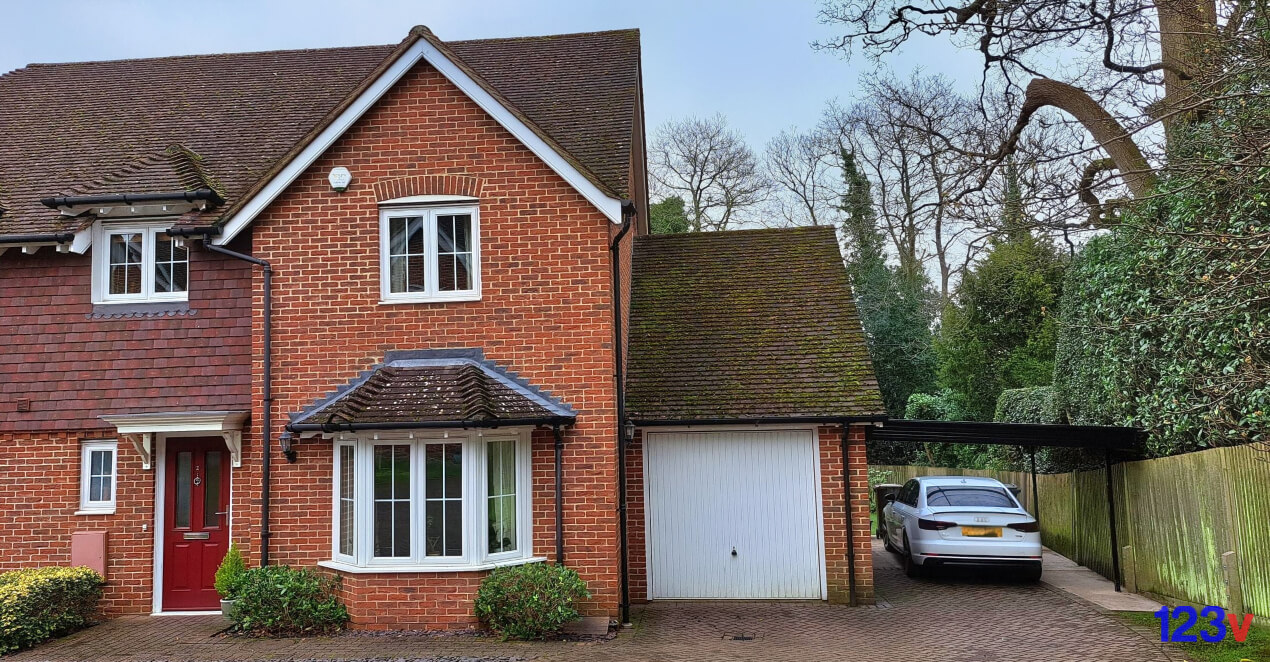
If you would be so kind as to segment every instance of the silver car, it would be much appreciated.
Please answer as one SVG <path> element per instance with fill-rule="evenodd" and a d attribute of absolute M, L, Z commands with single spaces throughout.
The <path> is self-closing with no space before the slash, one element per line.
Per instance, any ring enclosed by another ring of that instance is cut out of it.
<path fill-rule="evenodd" d="M 1039 581 L 1042 571 L 1042 548 L 1038 523 L 1020 504 L 1001 482 L 988 478 L 953 476 L 933 476 L 908 480 L 894 497 L 888 497 L 882 512 L 885 545 L 888 550 L 901 555 L 906 573 L 911 577 L 923 576 L 929 569 L 947 565 L 1002 566 L 1018 569 L 1028 581 Z"/>

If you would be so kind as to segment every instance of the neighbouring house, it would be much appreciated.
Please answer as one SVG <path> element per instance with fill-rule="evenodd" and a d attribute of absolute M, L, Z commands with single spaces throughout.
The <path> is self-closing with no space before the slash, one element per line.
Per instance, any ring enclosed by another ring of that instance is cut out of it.
<path fill-rule="evenodd" d="M 677 598 L 872 599 L 863 427 L 885 418 L 834 233 L 826 227 L 649 237 L 638 31 L 446 42 L 418 26 L 398 45 L 33 65 L 0 77 L 0 570 L 48 564 L 92 564 L 107 575 L 106 610 L 111 615 L 216 610 L 211 576 L 231 540 L 255 563 L 318 567 L 338 575 L 353 624 L 364 629 L 473 627 L 473 594 L 489 568 L 558 560 L 578 570 L 592 592 L 583 613 L 619 617 L 630 602 Z"/>

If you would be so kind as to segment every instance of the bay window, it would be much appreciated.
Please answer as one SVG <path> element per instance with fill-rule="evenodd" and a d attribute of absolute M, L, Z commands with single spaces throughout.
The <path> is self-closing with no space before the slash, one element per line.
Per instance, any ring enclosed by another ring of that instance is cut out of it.
<path fill-rule="evenodd" d="M 530 459 L 529 432 L 497 431 L 441 431 L 434 434 L 386 433 L 341 437 L 336 440 L 333 500 L 333 561 L 325 565 L 351 571 L 410 571 L 475 569 L 531 559 Z"/>

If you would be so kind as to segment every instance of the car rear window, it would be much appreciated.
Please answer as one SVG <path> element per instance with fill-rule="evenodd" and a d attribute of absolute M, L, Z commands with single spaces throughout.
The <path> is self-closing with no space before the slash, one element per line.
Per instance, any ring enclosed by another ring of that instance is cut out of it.
<path fill-rule="evenodd" d="M 1013 499 L 1004 489 L 990 486 L 934 486 L 926 488 L 927 506 L 952 506 L 957 507 L 972 506 L 1013 508 L 1018 507 Z"/>

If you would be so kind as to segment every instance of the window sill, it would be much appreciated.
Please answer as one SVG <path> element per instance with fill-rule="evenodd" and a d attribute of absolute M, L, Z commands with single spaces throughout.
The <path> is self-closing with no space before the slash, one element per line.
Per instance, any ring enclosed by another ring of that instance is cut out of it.
<path fill-rule="evenodd" d="M 107 515 L 114 515 L 116 511 L 112 506 L 112 508 L 90 509 L 84 509 L 78 510 L 73 514 L 76 516 Z"/>
<path fill-rule="evenodd" d="M 474 564 L 442 565 L 405 565 L 373 566 L 359 566 L 337 561 L 329 560 L 319 561 L 317 565 L 321 567 L 351 574 L 389 574 L 422 573 L 472 572 L 489 570 L 499 567 L 521 565 L 547 561 L 545 557 L 538 556 Z"/>
<path fill-rule="evenodd" d="M 378 304 L 383 305 L 424 304 L 436 304 L 460 302 L 471 302 L 480 301 L 482 297 L 479 293 L 475 294 L 447 297 L 433 297 L 381 299 Z"/>

